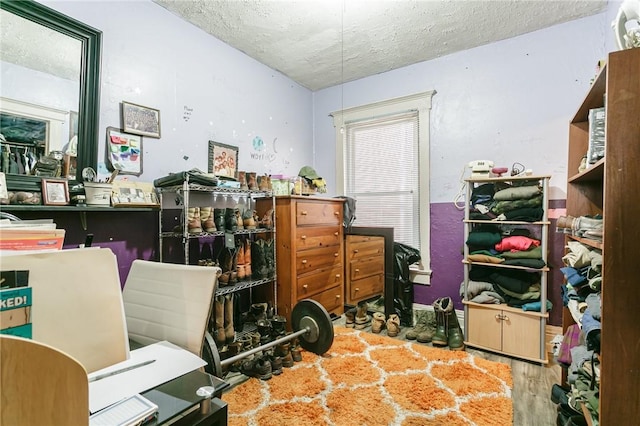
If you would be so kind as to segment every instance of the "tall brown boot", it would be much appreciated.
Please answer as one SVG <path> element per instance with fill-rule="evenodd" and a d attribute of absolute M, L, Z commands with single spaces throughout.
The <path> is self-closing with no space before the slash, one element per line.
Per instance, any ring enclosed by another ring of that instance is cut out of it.
<path fill-rule="evenodd" d="M 245 265 L 244 263 L 245 269 L 245 274 L 247 278 L 251 278 L 252 274 L 251 263 L 251 243 L 249 239 L 247 238 L 244 242 L 244 249 Z"/>
<path fill-rule="evenodd" d="M 240 282 L 246 278 L 245 264 L 246 262 L 245 257 L 244 242 L 240 241 L 237 247 L 236 262 L 237 278 Z"/>
<path fill-rule="evenodd" d="M 202 228 L 206 232 L 216 232 L 216 227 L 214 222 L 213 209 L 212 207 L 200 207 L 200 220 Z"/>
<path fill-rule="evenodd" d="M 257 177 L 256 172 L 248 172 L 247 175 L 247 182 L 249 190 L 253 191 L 257 191 L 259 188 L 258 189 Z"/>
<path fill-rule="evenodd" d="M 224 329 L 225 339 L 227 344 L 233 342 L 235 337 L 234 325 L 233 318 L 233 309 L 234 297 L 233 292 L 224 296 L 224 319 L 225 325 Z"/>
<path fill-rule="evenodd" d="M 200 215 L 200 210 L 197 206 L 193 208 L 188 208 L 187 215 L 188 225 L 188 233 L 193 234 L 201 233 L 202 231 Z"/>
<path fill-rule="evenodd" d="M 247 182 L 246 176 L 246 172 L 244 171 L 238 171 L 238 180 L 240 184 L 240 190 L 241 190 L 245 191 L 249 189 Z"/>
<path fill-rule="evenodd" d="M 225 296 L 216 296 L 214 300 L 214 339 L 218 347 L 223 346 L 226 342 L 226 336 L 224 323 L 225 321 Z"/>

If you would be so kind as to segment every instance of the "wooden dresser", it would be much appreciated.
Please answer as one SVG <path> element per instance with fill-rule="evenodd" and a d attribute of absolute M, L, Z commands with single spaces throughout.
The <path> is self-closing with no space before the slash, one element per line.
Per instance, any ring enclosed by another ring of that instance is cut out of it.
<path fill-rule="evenodd" d="M 346 235 L 345 262 L 345 296 L 347 305 L 356 305 L 359 301 L 370 299 L 376 296 L 382 296 L 384 290 L 385 276 L 384 237 L 380 236 L 354 235 Z"/>
<path fill-rule="evenodd" d="M 287 317 L 287 327 L 291 329 L 290 318 L 292 309 L 299 300 L 308 298 L 316 300 L 324 306 L 329 313 L 340 315 L 344 312 L 344 277 L 343 200 L 339 199 L 305 196 L 277 196 L 276 201 L 276 218 L 277 300 L 278 314 Z"/>

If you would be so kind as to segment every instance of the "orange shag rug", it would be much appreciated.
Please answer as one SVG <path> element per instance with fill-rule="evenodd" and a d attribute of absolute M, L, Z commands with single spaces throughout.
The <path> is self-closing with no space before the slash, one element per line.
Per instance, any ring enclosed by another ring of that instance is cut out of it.
<path fill-rule="evenodd" d="M 222 398 L 228 405 L 228 424 L 232 426 L 321 425 L 400 425 L 404 426 L 433 425 L 512 425 L 513 415 L 511 395 L 512 379 L 510 366 L 476 357 L 464 351 L 451 351 L 352 329 L 335 326 L 335 342 L 324 357 L 303 350 L 303 360 L 267 381 L 252 378 L 224 394 Z"/>

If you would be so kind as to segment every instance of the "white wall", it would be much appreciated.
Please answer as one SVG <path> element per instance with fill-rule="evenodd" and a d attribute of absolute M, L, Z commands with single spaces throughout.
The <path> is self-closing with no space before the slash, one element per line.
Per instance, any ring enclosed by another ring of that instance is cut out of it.
<path fill-rule="evenodd" d="M 42 3 L 102 31 L 103 37 L 99 149 L 99 163 L 104 161 L 106 126 L 120 127 L 120 104 L 123 100 L 161 110 L 161 139 L 143 138 L 143 175 L 137 180 L 150 181 L 169 173 L 196 168 L 207 171 L 208 140 L 239 146 L 239 169 L 264 173 L 283 173 L 295 175 L 303 165 L 312 163 L 312 93 L 289 79 L 232 48 L 148 0 L 122 1 L 67 1 L 43 0 Z M 263 150 L 254 149 L 252 142 L 257 135 L 265 142 Z M 103 177 L 108 172 L 102 166 L 100 173 Z"/>
<path fill-rule="evenodd" d="M 335 192 L 333 185 L 335 170 L 335 141 L 333 124 L 328 114 L 333 111 L 424 91 L 436 89 L 431 116 L 430 187 L 431 203 L 453 201 L 460 187 L 460 178 L 464 165 L 475 159 L 492 159 L 497 166 L 511 167 L 517 161 L 538 174 L 551 174 L 552 199 L 566 198 L 566 173 L 568 124 L 584 96 L 595 73 L 597 60 L 605 58 L 605 39 L 608 35 L 610 19 L 604 13 L 418 64 L 319 91 L 314 93 L 314 133 L 315 167 L 320 175 L 329 177 L 329 193 Z M 468 33 L 460 36 L 473 36 L 472 27 Z"/>

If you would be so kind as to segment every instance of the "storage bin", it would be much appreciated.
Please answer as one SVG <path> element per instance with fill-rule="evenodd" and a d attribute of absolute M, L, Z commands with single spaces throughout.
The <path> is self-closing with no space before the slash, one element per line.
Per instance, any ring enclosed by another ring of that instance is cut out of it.
<path fill-rule="evenodd" d="M 110 206 L 111 202 L 112 188 L 112 184 L 106 183 L 84 182 L 85 191 L 86 199 L 86 204 L 92 206 Z"/>

